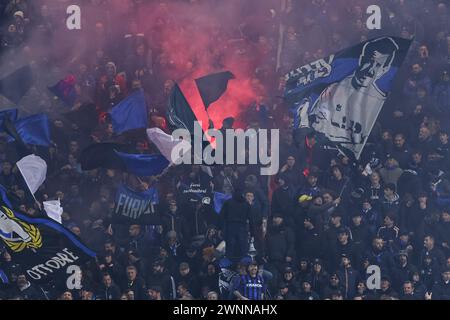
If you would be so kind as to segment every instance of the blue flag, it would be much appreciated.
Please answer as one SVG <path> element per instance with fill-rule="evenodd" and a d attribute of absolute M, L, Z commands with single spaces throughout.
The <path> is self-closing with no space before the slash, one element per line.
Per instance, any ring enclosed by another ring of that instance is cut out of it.
<path fill-rule="evenodd" d="M 127 172 L 134 174 L 138 176 L 153 176 L 161 174 L 165 168 L 169 166 L 170 162 L 162 155 L 157 154 L 153 155 L 145 154 L 131 154 L 114 151 L 119 157 L 122 161 L 125 166 Z"/>
<path fill-rule="evenodd" d="M 48 118 L 46 114 L 38 114 L 31 116 L 15 121 L 14 125 L 19 135 L 25 144 L 44 146 L 47 147 L 51 145 L 49 122 Z M 14 141 L 14 138 L 10 137 L 8 140 L 9 142 Z"/>
<path fill-rule="evenodd" d="M 126 131 L 134 129 L 145 128 L 147 127 L 147 112 L 144 94 L 142 90 L 137 90 L 130 95 L 115 106 L 113 108 L 110 114 L 111 114 L 113 129 L 116 134 L 120 134 Z"/>
<path fill-rule="evenodd" d="M 394 79 L 409 50 L 412 41 L 395 37 L 380 37 L 360 44 L 293 70 L 285 76 L 286 83 L 285 100 L 291 106 L 294 113 L 296 129 L 312 127 L 316 132 L 324 136 L 333 144 L 354 154 L 355 158 L 359 159 L 365 144 L 380 112 L 392 88 Z"/>
<path fill-rule="evenodd" d="M 156 210 L 156 206 L 159 202 L 158 192 L 156 188 L 150 188 L 143 192 L 134 191 L 122 184 L 119 187 L 116 194 L 115 205 L 113 218 L 116 223 L 128 223 L 150 225 L 160 224 L 160 218 Z"/>
<path fill-rule="evenodd" d="M 225 202 L 226 201 L 232 198 L 232 195 L 220 193 L 221 192 L 214 192 L 214 208 L 217 214 L 219 214 Z"/>

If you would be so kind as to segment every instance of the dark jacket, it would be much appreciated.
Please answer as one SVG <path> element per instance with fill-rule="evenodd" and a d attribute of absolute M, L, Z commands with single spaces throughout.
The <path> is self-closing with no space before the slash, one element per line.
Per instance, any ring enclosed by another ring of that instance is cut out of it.
<path fill-rule="evenodd" d="M 390 241 L 395 241 L 399 236 L 400 229 L 396 226 L 394 224 L 394 226 L 390 228 L 386 226 L 384 226 L 380 227 L 377 233 L 377 236 L 381 238 L 385 241 L 389 242 Z"/>
<path fill-rule="evenodd" d="M 44 300 L 44 296 L 42 292 L 36 287 L 32 284 L 31 283 L 28 287 L 23 290 L 21 290 L 17 287 L 13 288 L 10 295 L 11 297 L 15 297 L 19 296 L 20 297 L 24 300 Z"/>
<path fill-rule="evenodd" d="M 448 243 L 446 244 L 450 245 L 450 222 L 448 222 L 440 221 L 437 227 L 437 231 L 438 231 L 436 236 L 437 240 L 437 243 L 441 244 L 444 243 Z"/>
<path fill-rule="evenodd" d="M 233 198 L 226 201 L 222 207 L 220 215 L 222 219 L 223 226 L 226 230 L 227 225 L 231 223 L 233 224 L 237 223 L 245 225 L 249 220 L 251 224 L 253 224 L 253 220 L 250 213 L 250 208 L 247 202 L 246 203 L 242 196 L 237 198 L 233 196 Z"/>
<path fill-rule="evenodd" d="M 395 146 L 394 146 L 390 154 L 393 158 L 397 160 L 401 169 L 406 169 L 408 166 L 411 156 L 411 154 L 409 150 L 406 146 L 399 148 Z"/>
<path fill-rule="evenodd" d="M 387 212 L 391 212 L 397 214 L 397 216 L 400 208 L 400 202 L 399 195 L 395 193 L 393 199 L 388 199 L 385 197 L 382 198 L 381 203 L 381 209 L 382 213 L 386 214 Z"/>
<path fill-rule="evenodd" d="M 171 275 L 168 272 L 164 271 L 161 273 L 155 273 L 153 272 L 148 275 L 146 283 L 147 283 L 147 287 L 149 288 L 153 286 L 157 286 L 161 287 L 162 291 L 161 292 L 163 299 L 166 299 L 171 300 L 176 298 L 176 294 L 175 281 Z"/>
<path fill-rule="evenodd" d="M 176 232 L 179 237 L 184 240 L 184 239 L 188 232 L 184 217 L 182 216 L 181 215 L 179 210 L 177 210 L 174 215 L 173 213 L 169 211 L 163 214 L 162 213 L 161 219 L 163 230 L 163 234 L 167 234 L 167 232 L 172 231 L 172 230 Z"/>
<path fill-rule="evenodd" d="M 294 212 L 294 200 L 295 192 L 292 187 L 288 186 L 284 186 L 286 187 L 281 187 L 276 189 L 272 195 L 271 212 L 274 213 L 279 213 L 283 214 L 286 218 L 292 219 Z"/>
<path fill-rule="evenodd" d="M 405 266 L 400 265 L 400 263 L 396 263 L 392 270 L 392 276 L 393 286 L 396 290 L 400 291 L 404 282 L 412 279 L 412 275 L 419 270 L 413 265 L 408 262 Z"/>
<path fill-rule="evenodd" d="M 382 274 L 389 274 L 391 269 L 392 269 L 393 263 L 392 256 L 389 251 L 385 250 L 379 251 L 375 251 L 373 248 L 367 252 L 366 255 L 370 264 L 373 265 L 377 265 L 380 267 Z"/>
<path fill-rule="evenodd" d="M 336 240 L 336 244 L 333 249 L 330 253 L 329 259 L 331 271 L 336 271 L 339 267 L 341 260 L 342 255 L 346 255 L 350 258 L 352 265 L 359 265 L 360 259 L 360 255 L 357 249 L 351 240 L 349 239 L 346 245 L 341 244 L 340 242 Z"/>
<path fill-rule="evenodd" d="M 96 293 L 97 300 L 119 300 L 121 296 L 121 292 L 119 287 L 113 283 L 112 283 L 110 287 L 108 288 L 103 284 L 99 287 Z"/>
<path fill-rule="evenodd" d="M 441 279 L 441 280 L 434 285 L 432 289 L 432 300 L 450 300 L 450 281 L 446 283 Z"/>
<path fill-rule="evenodd" d="M 337 274 L 339 278 L 343 288 L 343 292 L 342 292 L 344 299 L 354 299 L 352 298 L 356 295 L 357 284 L 360 278 L 359 272 L 351 267 L 347 268 L 345 268 L 341 267 L 337 272 Z"/>
<path fill-rule="evenodd" d="M 307 293 L 302 291 L 302 292 L 297 295 L 299 301 L 300 300 L 318 300 L 320 299 L 318 294 L 317 293 L 313 291 L 307 292 Z"/>
<path fill-rule="evenodd" d="M 322 268 L 322 271 L 318 273 L 314 272 L 311 273 L 311 281 L 312 289 L 319 294 L 319 296 L 323 297 L 324 291 L 328 281 L 329 277 L 329 275 L 325 272 L 324 272 Z"/>
<path fill-rule="evenodd" d="M 314 228 L 310 230 L 303 227 L 298 233 L 297 240 L 297 256 L 300 257 L 309 259 L 310 261 L 315 258 L 324 258 L 322 252 L 323 254 L 323 245 L 322 236 L 320 230 L 314 227 Z"/>
<path fill-rule="evenodd" d="M 358 247 L 361 252 L 366 250 L 367 246 L 370 242 L 372 234 L 369 228 L 365 223 L 362 223 L 358 226 L 353 225 L 355 224 L 351 224 L 350 228 L 352 235 L 352 240 L 354 244 L 354 245 L 359 246 Z"/>
<path fill-rule="evenodd" d="M 287 256 L 294 258 L 295 256 L 295 236 L 292 230 L 288 227 L 282 224 L 281 226 L 275 227 L 272 226 L 269 230 L 266 240 L 266 249 L 267 255 L 271 261 L 283 262 Z"/>
<path fill-rule="evenodd" d="M 420 257 L 420 261 L 423 262 L 427 256 L 431 256 L 433 263 L 436 263 L 438 267 L 440 267 L 444 266 L 445 262 L 445 257 L 442 251 L 436 247 L 432 248 L 434 249 L 428 250 L 425 247 L 421 252 Z"/>
<path fill-rule="evenodd" d="M 127 280 L 122 286 L 122 291 L 124 291 L 128 289 L 132 290 L 134 292 L 135 300 L 147 300 L 147 295 L 145 282 L 142 278 L 138 277 L 134 280 L 136 281 L 131 281 Z"/>

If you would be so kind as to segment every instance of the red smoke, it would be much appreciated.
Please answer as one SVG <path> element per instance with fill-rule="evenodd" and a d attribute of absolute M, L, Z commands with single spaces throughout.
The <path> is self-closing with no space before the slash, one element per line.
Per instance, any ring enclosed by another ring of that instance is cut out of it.
<path fill-rule="evenodd" d="M 78 68 L 77 64 L 85 56 L 95 61 L 95 48 L 107 41 L 116 44 L 122 43 L 126 32 L 143 33 L 153 53 L 154 75 L 161 81 L 172 79 L 178 82 L 197 116 L 207 126 L 208 122 L 206 113 L 195 85 L 194 79 L 216 72 L 230 70 L 237 78 L 230 81 L 227 92 L 216 102 L 209 107 L 209 114 L 216 128 L 221 128 L 223 118 L 232 116 L 236 119 L 235 127 L 244 127 L 246 122 L 242 118 L 242 113 L 261 96 L 265 96 L 266 91 L 256 78 L 256 67 L 269 65 L 269 57 L 273 56 L 275 22 L 270 13 L 271 8 L 278 9 L 279 0 L 224 0 L 220 1 L 204 0 L 193 0 L 189 3 L 174 0 L 139 2 L 139 7 L 135 6 L 136 0 L 110 0 L 107 4 L 97 1 L 81 4 L 82 24 L 82 31 L 69 31 L 62 25 L 55 26 L 52 44 L 44 44 L 43 39 L 36 33 L 33 43 L 33 51 L 44 51 L 50 61 L 58 61 L 64 69 Z M 40 4 L 47 3 L 49 8 L 54 8 L 54 0 L 39 0 Z M 98 22 L 105 26 L 104 34 L 95 27 Z M 123 61 L 114 61 L 121 72 Z M 59 7 L 57 17 L 66 13 Z"/>
<path fill-rule="evenodd" d="M 237 78 L 230 81 L 227 92 L 216 102 L 208 108 L 210 118 L 214 123 L 216 128 L 221 128 L 223 118 L 232 116 L 236 118 L 235 127 L 245 126 L 239 114 L 257 100 L 258 96 L 263 94 L 263 89 L 254 78 L 256 65 L 263 59 L 262 50 L 256 43 L 243 38 L 241 34 L 235 34 L 236 26 L 243 22 L 239 18 L 242 2 L 236 1 L 224 1 L 219 7 L 213 7 L 206 2 L 196 5 L 174 2 L 146 6 L 140 13 L 146 18 L 141 20 L 140 28 L 144 31 L 154 50 L 160 52 L 156 58 L 163 66 L 160 71 L 166 77 L 177 81 L 197 116 L 203 123 L 205 129 L 208 125 L 208 117 L 194 82 L 195 79 L 211 73 L 227 70 L 231 71 Z"/>

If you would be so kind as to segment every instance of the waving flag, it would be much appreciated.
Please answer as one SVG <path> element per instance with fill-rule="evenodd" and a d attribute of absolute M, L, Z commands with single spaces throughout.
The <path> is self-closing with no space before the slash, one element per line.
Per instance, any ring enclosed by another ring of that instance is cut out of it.
<path fill-rule="evenodd" d="M 82 150 L 80 157 L 80 164 L 82 170 L 93 170 L 99 168 L 113 169 L 124 170 L 125 168 L 124 164 L 118 155 L 117 156 L 116 150 L 119 151 L 126 152 L 128 148 L 126 145 L 115 143 L 97 143 L 89 146 Z"/>
<path fill-rule="evenodd" d="M 49 218 L 32 218 L 16 211 L 12 208 L 4 188 L 0 185 L 0 237 L 8 251 L 13 257 L 22 267 L 28 278 L 31 282 L 40 283 L 47 283 L 59 275 L 66 274 L 67 269 L 71 266 L 83 264 L 95 258 L 96 254 L 82 243 L 79 238 L 63 226 Z"/>
<path fill-rule="evenodd" d="M 134 174 L 138 176 L 152 176 L 161 174 L 163 171 L 170 163 L 163 155 L 157 154 L 153 155 L 147 154 L 138 154 L 128 153 L 128 146 L 114 143 L 97 143 L 85 148 L 82 152 L 80 158 L 81 170 L 92 170 L 98 168 L 102 168 L 119 170 Z"/>
<path fill-rule="evenodd" d="M 411 45 L 411 40 L 392 37 L 379 37 L 365 42 L 291 71 L 285 76 L 286 82 L 285 100 L 291 105 L 294 113 L 296 128 L 312 127 L 339 147 L 351 151 L 358 160 L 365 144 L 379 114 L 392 88 L 393 81 Z"/>
<path fill-rule="evenodd" d="M 116 153 L 123 162 L 125 166 L 127 172 L 134 174 L 138 176 L 154 176 L 158 175 L 162 173 L 164 169 L 168 167 L 170 163 L 163 155 L 155 154 L 157 155 L 143 154 L 132 154 L 124 153 L 116 151 Z"/>
<path fill-rule="evenodd" d="M 60 199 L 56 200 L 44 201 L 43 204 L 44 209 L 47 214 L 48 217 L 61 224 L 62 222 L 62 215 L 64 210 L 61 206 Z"/>
<path fill-rule="evenodd" d="M 144 93 L 143 94 L 143 90 L 137 90 L 131 94 L 114 107 L 111 112 L 111 116 L 113 127 L 113 129 L 116 134 L 120 134 L 126 131 L 134 129 L 145 128 L 147 127 L 147 111 Z"/>
<path fill-rule="evenodd" d="M 49 122 L 48 118 L 46 114 L 38 114 L 31 116 L 18 120 L 13 123 L 16 130 L 18 134 L 25 144 L 36 145 L 48 147 L 51 145 Z M 9 141 L 15 141 L 14 137 L 10 137 Z"/>
<path fill-rule="evenodd" d="M 191 148 L 191 144 L 187 141 L 174 139 L 173 136 L 167 134 L 158 128 L 151 128 L 147 130 L 147 135 L 150 141 L 154 143 L 165 158 L 172 163 L 177 163 L 177 160 L 183 155 L 175 155 L 177 154 L 172 155 L 172 150 L 180 144 L 183 144 L 179 147 L 186 152 L 190 152 Z"/>
<path fill-rule="evenodd" d="M 77 94 L 75 86 L 76 82 L 76 79 L 74 75 L 68 75 L 63 79 L 53 86 L 47 88 L 51 92 L 68 106 L 71 107 L 73 106 L 77 98 Z"/>
<path fill-rule="evenodd" d="M 81 105 L 79 109 L 70 111 L 64 114 L 64 115 L 70 122 L 76 124 L 83 132 L 89 133 L 93 131 L 98 124 L 98 116 L 95 104 L 89 103 Z"/>
<path fill-rule="evenodd" d="M 228 81 L 236 78 L 230 71 L 226 71 L 222 72 L 208 75 L 195 80 L 198 89 L 203 102 L 206 109 L 213 103 L 219 99 L 224 93 L 227 89 Z"/>
<path fill-rule="evenodd" d="M 194 134 L 194 123 L 197 119 L 192 109 L 181 90 L 177 83 L 172 90 L 169 101 L 169 105 L 167 113 L 167 117 L 169 125 L 172 130 L 180 129 L 184 129 L 188 130 L 192 134 Z"/>
<path fill-rule="evenodd" d="M 43 159 L 33 154 L 25 157 L 18 161 L 16 165 L 21 173 L 31 193 L 34 195 L 38 188 L 42 185 L 46 178 L 47 170 L 47 164 Z"/>

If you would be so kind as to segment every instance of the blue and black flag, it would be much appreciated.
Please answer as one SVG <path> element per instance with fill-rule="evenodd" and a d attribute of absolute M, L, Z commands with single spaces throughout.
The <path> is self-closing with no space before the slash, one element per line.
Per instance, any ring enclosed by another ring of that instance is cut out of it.
<path fill-rule="evenodd" d="M 97 168 L 101 168 L 119 170 L 143 177 L 148 176 L 155 176 L 160 174 L 171 164 L 163 155 L 157 154 L 139 154 L 127 152 L 129 149 L 127 145 L 112 143 L 97 143 L 85 148 L 82 152 L 80 158 L 80 162 L 82 170 L 92 170 Z"/>
<path fill-rule="evenodd" d="M 192 109 L 180 88 L 178 84 L 175 84 L 170 95 L 168 109 L 167 113 L 167 117 L 169 124 L 170 130 L 182 129 L 186 129 L 192 134 L 194 134 L 194 125 L 196 121 L 198 121 Z"/>
<path fill-rule="evenodd" d="M 46 217 L 32 218 L 13 209 L 12 205 L 3 186 L 0 186 L 0 237 L 8 251 L 20 265 L 29 280 L 36 283 L 45 284 L 61 275 L 66 273 L 67 269 L 71 266 L 80 266 L 92 260 L 96 255 L 96 253 L 84 245 L 78 237 L 62 225 Z"/>
<path fill-rule="evenodd" d="M 412 41 L 395 37 L 380 37 L 360 44 L 293 70 L 285 76 L 286 83 L 285 100 L 292 108 L 294 115 L 296 129 L 305 128 L 312 128 L 318 133 L 322 134 L 333 144 L 354 154 L 355 158 L 359 159 L 365 144 L 379 114 L 392 88 L 394 79 L 409 50 Z"/>

